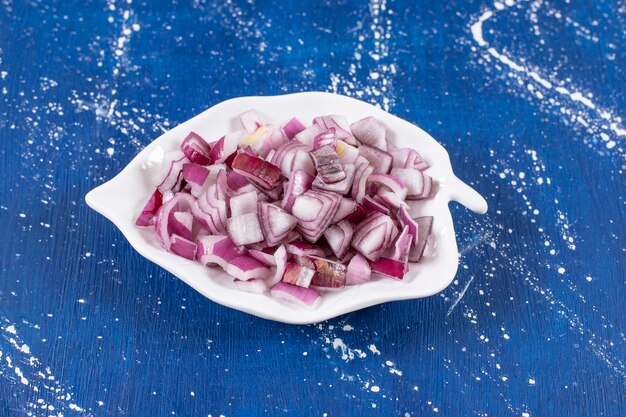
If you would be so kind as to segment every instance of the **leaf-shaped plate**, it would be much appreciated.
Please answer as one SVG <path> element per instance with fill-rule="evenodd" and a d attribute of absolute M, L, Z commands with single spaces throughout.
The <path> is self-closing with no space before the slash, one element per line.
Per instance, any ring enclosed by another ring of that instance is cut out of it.
<path fill-rule="evenodd" d="M 479 194 L 454 175 L 448 154 L 442 146 L 423 130 L 370 104 L 345 96 L 319 92 L 305 92 L 280 96 L 242 97 L 228 100 L 216 105 L 165 133 L 151 143 L 134 158 L 117 176 L 88 193 L 86 197 L 87 204 L 113 222 L 121 231 L 132 246 L 143 256 L 167 270 L 214 302 L 264 318 L 286 323 L 303 324 L 318 322 L 370 306 L 390 301 L 425 297 L 438 293 L 450 284 L 456 274 L 459 259 L 452 218 L 447 204 L 452 200 L 459 202 L 477 213 L 486 213 L 488 204 Z M 324 296 L 316 308 L 310 310 L 266 295 L 241 292 L 234 286 L 232 278 L 219 268 L 206 267 L 165 251 L 158 243 L 153 229 L 136 227 L 134 223 L 153 191 L 148 172 L 164 153 L 178 148 L 183 138 L 192 130 L 208 140 L 214 140 L 226 133 L 240 128 L 238 114 L 254 108 L 263 120 L 282 124 L 295 115 L 306 124 L 318 115 L 337 114 L 344 115 L 352 122 L 368 116 L 373 116 L 384 124 L 388 130 L 387 139 L 399 147 L 414 147 L 431 166 L 426 172 L 433 178 L 434 197 L 427 200 L 410 202 L 413 216 L 433 215 L 434 219 L 432 233 L 435 249 L 418 264 L 410 264 L 410 269 L 403 281 L 378 278 L 364 284 L 335 290 L 322 290 Z"/>

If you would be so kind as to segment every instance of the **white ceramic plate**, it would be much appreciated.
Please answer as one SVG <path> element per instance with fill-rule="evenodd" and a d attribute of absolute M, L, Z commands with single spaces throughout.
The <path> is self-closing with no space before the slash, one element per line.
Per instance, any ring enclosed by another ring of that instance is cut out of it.
<path fill-rule="evenodd" d="M 141 255 L 169 271 L 206 297 L 220 304 L 261 317 L 286 323 L 303 324 L 318 322 L 370 306 L 390 301 L 425 297 L 438 293 L 450 284 L 456 273 L 458 265 L 458 253 L 453 224 L 448 204 L 452 199 L 481 214 L 487 212 L 487 203 L 478 193 L 458 179 L 453 173 L 448 154 L 431 136 L 416 126 L 367 103 L 346 96 L 317 92 L 307 92 L 280 96 L 235 98 L 218 104 L 167 132 L 151 143 L 142 151 L 116 177 L 86 194 L 87 204 L 113 222 Z M 219 268 L 209 268 L 167 252 L 158 243 L 153 229 L 136 227 L 134 223 L 141 210 L 153 192 L 148 173 L 150 166 L 160 162 L 163 152 L 178 149 L 180 142 L 192 130 L 208 140 L 214 140 L 226 133 L 240 128 L 238 114 L 254 108 L 263 120 L 282 124 L 295 115 L 307 125 L 316 116 L 330 114 L 344 114 L 352 122 L 371 115 L 386 125 L 389 140 L 400 147 L 414 147 L 431 166 L 425 173 L 433 177 L 435 194 L 433 199 L 410 203 L 413 216 L 430 215 L 434 216 L 433 233 L 435 250 L 418 264 L 411 264 L 410 269 L 403 281 L 379 278 L 362 285 L 323 291 L 322 301 L 312 310 L 264 295 L 241 292 L 235 288 L 232 278 Z"/>

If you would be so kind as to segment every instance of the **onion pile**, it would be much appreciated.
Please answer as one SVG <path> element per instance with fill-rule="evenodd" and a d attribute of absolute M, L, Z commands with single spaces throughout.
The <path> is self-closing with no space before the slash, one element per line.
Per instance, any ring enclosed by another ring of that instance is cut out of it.
<path fill-rule="evenodd" d="M 314 307 L 321 297 L 318 288 L 340 288 L 369 281 L 375 273 L 401 281 L 408 270 L 408 262 L 420 262 L 432 227 L 433 217 L 412 218 L 406 200 L 420 200 L 432 197 L 432 178 L 423 172 L 430 166 L 413 148 L 397 148 L 387 142 L 385 126 L 371 116 L 350 124 L 344 116 L 335 115 L 316 117 L 308 128 L 295 117 L 282 126 L 263 123 L 252 109 L 239 116 L 244 129 L 229 133 L 210 144 L 193 131 L 182 141 L 179 150 L 166 154 L 161 167 L 152 179 L 155 190 L 136 221 L 137 226 L 154 228 L 158 240 L 165 250 L 210 267 L 220 267 L 233 277 L 236 286 L 243 291 L 265 293 L 309 307 Z"/>

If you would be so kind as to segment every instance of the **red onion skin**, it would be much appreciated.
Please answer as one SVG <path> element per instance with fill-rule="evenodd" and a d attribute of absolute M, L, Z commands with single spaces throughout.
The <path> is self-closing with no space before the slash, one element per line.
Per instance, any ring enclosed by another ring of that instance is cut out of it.
<path fill-rule="evenodd" d="M 139 217 L 136 222 L 136 226 L 149 226 L 154 224 L 154 218 L 158 210 L 163 203 L 163 196 L 157 188 L 144 207 Z"/>
<path fill-rule="evenodd" d="M 309 152 L 315 164 L 319 178 L 325 183 L 330 184 L 338 182 L 346 178 L 346 175 L 341 164 L 339 163 L 339 159 L 335 149 L 334 149 L 332 145 L 324 145 Z"/>
<path fill-rule="evenodd" d="M 193 216 L 190 212 L 175 212 L 173 211 L 169 213 L 168 222 L 168 232 L 171 234 L 175 234 L 186 239 L 191 240 L 192 238 Z M 185 224 L 177 219 L 176 213 L 180 215 L 179 216 L 183 217 L 183 221 L 189 224 Z"/>
<path fill-rule="evenodd" d="M 232 163 L 237 154 L 237 152 L 234 152 L 224 160 L 224 163 L 227 167 L 232 169 Z"/>
<path fill-rule="evenodd" d="M 211 148 L 210 157 L 213 161 L 215 161 L 221 158 L 224 146 L 224 137 L 221 137 L 221 138 L 214 142 Z"/>
<path fill-rule="evenodd" d="M 246 177 L 233 171 L 229 171 L 227 174 L 227 184 L 229 188 L 236 191 L 245 186 L 249 184 L 249 182 Z"/>
<path fill-rule="evenodd" d="M 191 193 L 194 197 L 198 198 L 203 191 L 203 187 L 209 174 L 209 170 L 205 167 L 197 164 L 191 163 L 187 163 L 183 165 L 182 173 L 182 177 L 186 182 L 191 189 Z"/>
<path fill-rule="evenodd" d="M 349 214 L 344 218 L 354 224 L 358 224 L 359 223 L 367 216 L 368 212 L 362 205 L 357 203 L 353 212 Z"/>
<path fill-rule="evenodd" d="M 209 175 L 209 170 L 203 166 L 195 163 L 185 163 L 183 166 L 183 178 L 189 183 L 195 183 L 201 186 Z"/>
<path fill-rule="evenodd" d="M 305 129 L 305 127 L 298 119 L 294 117 L 286 124 L 282 127 L 283 130 L 288 139 L 291 140 L 299 133 Z"/>
<path fill-rule="evenodd" d="M 308 288 L 317 270 L 292 262 L 288 262 L 285 272 L 282 278 L 282 282 L 290 284 Z"/>
<path fill-rule="evenodd" d="M 370 265 L 372 272 L 378 273 L 394 279 L 402 280 L 403 279 L 407 269 L 406 263 L 396 260 L 388 258 L 380 258 L 374 262 L 370 262 Z"/>
<path fill-rule="evenodd" d="M 231 168 L 236 172 L 246 177 L 265 191 L 270 191 L 282 183 L 283 177 L 279 168 L 272 164 L 260 158 L 242 153 L 238 153 L 234 159 Z"/>
<path fill-rule="evenodd" d="M 187 158 L 193 163 L 201 165 L 209 165 L 212 161 L 210 154 L 211 150 L 208 144 L 201 136 L 194 132 L 190 132 L 188 136 L 183 141 L 181 144 L 181 149 Z"/>
<path fill-rule="evenodd" d="M 226 267 L 226 272 L 238 279 L 245 281 L 256 278 L 259 279 L 263 279 L 269 277 L 271 271 L 266 266 L 254 258 L 247 256 L 241 256 L 230 260 Z"/>
<path fill-rule="evenodd" d="M 187 259 L 191 260 L 195 259 L 196 255 L 197 247 L 195 243 L 191 241 L 180 236 L 173 234 L 171 240 L 171 242 L 169 250 L 174 253 Z"/>
<path fill-rule="evenodd" d="M 316 268 L 316 273 L 311 281 L 312 286 L 335 288 L 341 288 L 345 286 L 346 274 L 346 268 L 343 264 L 320 258 L 312 258 Z"/>
<path fill-rule="evenodd" d="M 323 181 L 318 175 L 313 182 L 312 187 L 319 190 L 335 192 L 344 195 L 346 195 L 350 190 L 353 182 L 356 169 L 353 164 L 344 164 L 343 167 L 346 177 L 342 180 L 332 184 L 328 184 Z"/>

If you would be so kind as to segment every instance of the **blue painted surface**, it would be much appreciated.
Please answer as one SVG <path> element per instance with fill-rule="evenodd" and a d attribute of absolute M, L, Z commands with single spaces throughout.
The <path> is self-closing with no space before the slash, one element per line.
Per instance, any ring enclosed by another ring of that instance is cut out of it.
<path fill-rule="evenodd" d="M 94 2 L 8 1 L 0 5 L 0 229 L 4 236 L 0 244 L 0 415 L 179 415 L 246 416 L 261 415 L 538 416 L 551 415 L 622 416 L 626 414 L 626 308 L 624 150 L 626 95 L 626 8 L 622 2 L 573 0 L 566 3 L 540 1 L 512 3 L 399 1 L 277 2 Z M 484 218 L 453 206 L 462 258 L 456 282 L 437 297 L 375 306 L 316 326 L 296 327 L 269 322 L 216 305 L 134 252 L 113 225 L 84 205 L 85 192 L 112 177 L 160 132 L 225 99 L 243 95 L 270 95 L 305 90 L 337 91 L 375 103 L 427 130 L 449 150 L 456 171 L 489 198 L 490 212 Z"/>

